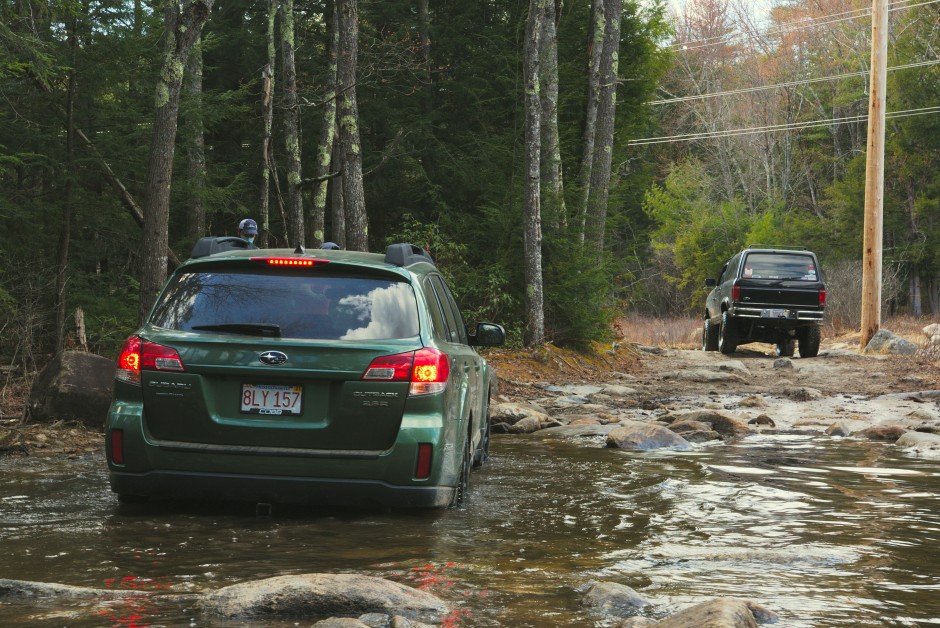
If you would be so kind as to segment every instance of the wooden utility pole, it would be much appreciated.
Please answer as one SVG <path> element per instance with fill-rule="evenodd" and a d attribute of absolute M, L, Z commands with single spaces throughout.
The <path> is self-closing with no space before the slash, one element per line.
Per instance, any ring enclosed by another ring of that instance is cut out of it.
<path fill-rule="evenodd" d="M 880 328 L 881 312 L 883 216 L 884 181 L 884 149 L 886 90 L 886 69 L 888 26 L 888 0 L 872 0 L 872 37 L 870 79 L 870 89 L 864 218 L 862 297 L 860 348 L 864 348 Z"/>

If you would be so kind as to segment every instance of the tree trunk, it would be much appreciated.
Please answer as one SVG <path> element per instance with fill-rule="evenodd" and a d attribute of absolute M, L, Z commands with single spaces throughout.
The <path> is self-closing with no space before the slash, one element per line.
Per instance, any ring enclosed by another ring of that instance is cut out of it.
<path fill-rule="evenodd" d="M 331 180 L 330 187 L 331 209 L 331 225 L 332 241 L 341 248 L 346 249 L 346 236 L 345 205 L 343 195 L 343 174 L 341 169 L 339 175 Z M 342 168 L 341 148 L 339 143 L 334 143 L 333 164 L 339 164 Z M 339 131 L 337 128 L 337 135 Z"/>
<path fill-rule="evenodd" d="M 281 28 L 281 43 L 283 82 L 283 92 L 285 151 L 287 164 L 287 194 L 288 232 L 289 246 L 305 245 L 304 219 L 302 197 L 300 136 L 300 111 L 298 103 L 294 37 L 294 0 L 283 0 L 281 6 L 282 17 Z"/>
<path fill-rule="evenodd" d="M 356 89 L 356 72 L 358 49 L 358 13 L 357 0 L 338 0 L 339 21 L 340 27 L 338 62 L 338 85 L 340 92 L 339 110 L 342 183 L 346 229 L 346 247 L 351 250 L 368 251 L 368 228 L 363 185 L 362 162 Z"/>
<path fill-rule="evenodd" d="M 526 22 L 524 60 L 525 102 L 525 136 L 523 225 L 524 249 L 524 271 L 526 287 L 525 300 L 527 328 L 525 341 L 527 346 L 541 346 L 544 342 L 544 306 L 542 272 L 540 196 L 540 161 L 541 111 L 539 75 L 540 44 L 546 3 L 550 0 L 530 0 L 528 17 Z"/>
<path fill-rule="evenodd" d="M 567 222 L 558 123 L 558 100 L 559 96 L 557 42 L 557 13 L 562 0 L 548 0 L 542 24 L 539 62 L 540 66 L 541 140 L 541 170 L 545 188 L 543 195 L 545 202 L 544 214 L 548 223 L 555 229 L 566 226 Z"/>
<path fill-rule="evenodd" d="M 920 270 L 917 265 L 913 265 L 911 269 L 911 275 L 909 281 L 909 298 L 911 310 L 911 314 L 920 317 L 923 313 L 921 295 L 921 283 Z"/>
<path fill-rule="evenodd" d="M 75 137 L 74 108 L 75 93 L 77 88 L 75 62 L 77 45 L 76 24 L 77 19 L 73 19 L 69 24 L 68 41 L 70 49 L 71 67 L 68 76 L 66 100 L 66 173 L 58 249 L 58 262 L 56 286 L 57 309 L 56 324 L 56 349 L 61 352 L 65 346 L 66 331 L 65 329 L 67 298 L 66 288 L 68 279 L 68 266 L 74 196 L 74 141 Z"/>
<path fill-rule="evenodd" d="M 578 182 L 581 194 L 580 203 L 578 207 L 579 239 L 582 243 L 585 239 L 586 219 L 591 187 L 598 107 L 601 81 L 600 74 L 600 66 L 606 30 L 606 23 L 603 0 L 592 0 L 591 17 L 591 34 L 589 44 L 589 61 L 586 112 L 582 144 L 582 156 Z"/>
<path fill-rule="evenodd" d="M 614 141 L 618 63 L 622 9 L 622 0 L 603 0 L 606 26 L 604 33 L 603 48 L 600 66 L 600 77 L 601 81 L 598 103 L 596 131 L 585 237 L 594 249 L 601 253 L 604 245 L 607 208 L 614 145 Z"/>
<path fill-rule="evenodd" d="M 335 140 L 337 101 L 337 52 L 339 40 L 339 25 L 338 12 L 334 4 L 330 17 L 327 79 L 328 83 L 321 126 L 320 138 L 314 172 L 314 182 L 313 205 L 311 211 L 312 234 L 310 239 L 312 246 L 319 246 L 325 241 L 325 218 L 327 195 L 330 178 L 329 177 Z"/>
<path fill-rule="evenodd" d="M 139 306 L 139 322 L 145 319 L 166 279 L 167 273 L 169 204 L 171 187 L 180 95 L 185 63 L 208 17 L 214 0 L 163 0 L 166 41 L 164 59 L 156 89 L 155 111 L 147 186 L 148 192 L 144 215 Z"/>
<path fill-rule="evenodd" d="M 265 249 L 268 245 L 270 230 L 270 197 L 271 177 L 273 173 L 271 143 L 273 127 L 273 94 L 275 78 L 275 58 L 276 54 L 275 39 L 275 26 L 278 0 L 269 0 L 267 19 L 266 39 L 267 43 L 267 62 L 262 71 L 262 108 L 263 130 L 261 145 L 261 154 L 262 175 L 259 214 L 260 228 L 258 238 L 259 242 L 258 246 Z"/>
<path fill-rule="evenodd" d="M 187 169 L 190 197 L 187 217 L 188 235 L 194 242 L 204 236 L 206 228 L 205 194 L 206 186 L 206 166 L 204 128 L 202 111 L 203 77 L 203 61 L 201 39 L 196 42 L 187 62 L 187 76 L 186 87 L 191 109 L 188 116 L 186 138 L 188 143 L 187 152 Z"/>

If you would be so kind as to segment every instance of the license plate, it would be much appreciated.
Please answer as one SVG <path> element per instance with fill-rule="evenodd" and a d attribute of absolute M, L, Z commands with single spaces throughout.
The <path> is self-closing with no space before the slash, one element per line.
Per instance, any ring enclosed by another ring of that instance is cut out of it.
<path fill-rule="evenodd" d="M 783 309 L 765 309 L 761 311 L 761 316 L 765 318 L 787 318 L 788 314 L 787 310 Z"/>
<path fill-rule="evenodd" d="M 294 416 L 302 414 L 303 386 L 242 384 L 241 409 L 243 413 L 280 416 L 290 415 Z"/>

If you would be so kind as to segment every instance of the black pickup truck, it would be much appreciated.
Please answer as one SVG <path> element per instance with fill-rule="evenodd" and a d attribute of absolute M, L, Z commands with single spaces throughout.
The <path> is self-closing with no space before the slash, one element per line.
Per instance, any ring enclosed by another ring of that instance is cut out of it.
<path fill-rule="evenodd" d="M 777 356 L 792 356 L 798 341 L 800 357 L 809 358 L 818 355 L 821 337 L 820 330 L 826 303 L 826 291 L 817 257 L 811 251 L 752 245 L 728 260 L 717 279 L 706 279 L 706 286 L 713 287 L 706 301 L 702 339 L 702 350 L 732 354 L 739 345 L 754 342 L 775 343 Z"/>

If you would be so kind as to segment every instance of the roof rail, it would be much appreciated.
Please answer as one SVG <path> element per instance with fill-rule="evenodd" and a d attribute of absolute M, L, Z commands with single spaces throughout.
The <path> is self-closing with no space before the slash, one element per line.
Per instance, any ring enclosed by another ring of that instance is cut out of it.
<path fill-rule="evenodd" d="M 746 248 L 751 249 L 770 249 L 791 250 L 795 250 L 808 251 L 807 247 L 797 246 L 781 245 L 759 244 L 751 244 Z"/>
<path fill-rule="evenodd" d="M 385 262 L 397 266 L 406 266 L 420 262 L 434 263 L 430 255 L 422 248 L 409 243 L 400 243 L 387 246 Z"/>

